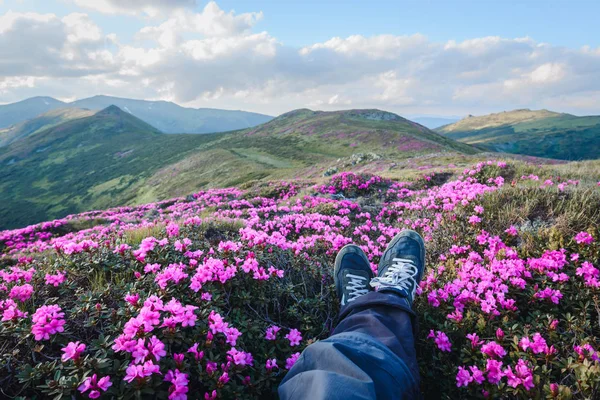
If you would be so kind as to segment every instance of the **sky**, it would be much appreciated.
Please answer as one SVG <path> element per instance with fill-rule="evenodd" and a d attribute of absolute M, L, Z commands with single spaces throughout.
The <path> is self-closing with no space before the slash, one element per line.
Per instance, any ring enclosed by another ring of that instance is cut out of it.
<path fill-rule="evenodd" d="M 504 1 L 400 0 L 393 1 L 331 0 L 224 0 L 220 1 L 184 0 L 0 0 L 0 103 L 8 103 L 34 96 L 51 96 L 66 102 L 99 94 L 123 97 L 172 101 L 184 106 L 240 109 L 274 115 L 298 108 L 329 110 L 355 108 L 377 108 L 406 115 L 464 116 L 521 108 L 548 109 L 581 115 L 600 114 L 600 26 L 596 20 L 600 7 L 600 1 L 554 0 Z"/>

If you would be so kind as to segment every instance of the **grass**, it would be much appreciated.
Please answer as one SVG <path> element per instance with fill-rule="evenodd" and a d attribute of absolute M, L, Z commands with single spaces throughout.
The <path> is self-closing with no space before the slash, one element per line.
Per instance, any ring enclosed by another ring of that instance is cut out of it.
<path fill-rule="evenodd" d="M 530 119 L 520 120 L 510 117 L 511 113 L 499 114 L 463 120 L 451 125 L 437 129 L 448 137 L 465 143 L 480 146 L 489 150 L 567 160 L 575 160 L 596 159 L 600 153 L 600 117 L 596 116 L 579 117 L 567 114 L 552 114 L 545 112 L 528 112 L 533 115 Z M 534 113 L 541 113 L 536 118 Z"/>

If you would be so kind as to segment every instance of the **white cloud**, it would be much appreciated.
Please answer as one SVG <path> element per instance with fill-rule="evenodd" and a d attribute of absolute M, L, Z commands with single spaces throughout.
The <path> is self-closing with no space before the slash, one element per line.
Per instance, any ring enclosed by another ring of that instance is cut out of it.
<path fill-rule="evenodd" d="M 598 94 L 600 90 L 600 50 L 592 48 L 571 49 L 539 43 L 530 38 L 483 37 L 462 41 L 435 42 L 422 35 L 395 36 L 391 35 L 338 37 L 298 49 L 285 45 L 268 32 L 257 31 L 256 24 L 263 16 L 261 12 L 239 13 L 223 10 L 213 1 L 199 11 L 191 10 L 187 1 L 121 2 L 105 0 L 95 4 L 106 12 L 122 8 L 131 13 L 147 13 L 144 7 L 167 7 L 163 17 L 151 20 L 134 38 L 121 38 L 113 33 L 107 34 L 86 14 L 76 13 L 60 18 L 53 14 L 19 13 L 8 12 L 0 17 L 0 102 L 14 101 L 28 96 L 42 94 L 65 98 L 107 94 L 128 97 L 171 100 L 188 106 L 244 109 L 275 114 L 302 107 L 328 109 L 376 107 L 405 114 L 472 114 L 516 108 L 553 108 L 560 111 L 598 113 Z"/>
<path fill-rule="evenodd" d="M 182 8 L 190 8 L 195 6 L 197 0 L 71 0 L 76 6 L 106 14 L 146 15 L 152 17 L 156 17 L 163 11 L 174 10 Z"/>

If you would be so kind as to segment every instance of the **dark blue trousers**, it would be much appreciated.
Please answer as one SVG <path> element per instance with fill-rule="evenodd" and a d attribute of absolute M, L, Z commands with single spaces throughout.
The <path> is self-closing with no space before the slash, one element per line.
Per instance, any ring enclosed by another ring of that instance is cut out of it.
<path fill-rule="evenodd" d="M 319 341 L 307 347 L 280 385 L 278 392 L 281 399 L 407 399 L 420 398 L 418 365 L 416 360 L 415 343 L 416 317 L 406 299 L 392 293 L 370 292 L 344 307 L 340 313 L 340 321 L 332 336 L 325 340 Z"/>

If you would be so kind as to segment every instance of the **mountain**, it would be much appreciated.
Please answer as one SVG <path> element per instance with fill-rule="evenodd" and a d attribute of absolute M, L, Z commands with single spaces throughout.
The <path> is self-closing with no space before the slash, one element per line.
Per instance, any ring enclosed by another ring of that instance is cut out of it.
<path fill-rule="evenodd" d="M 118 198 L 124 191 L 142 183 L 145 178 L 164 166 L 177 161 L 204 141 L 204 135 L 168 135 L 162 133 L 152 126 L 113 105 L 90 116 L 71 120 L 18 140 L 0 149 L 0 227 L 18 226 L 41 220 L 65 215 L 94 207 L 127 202 L 126 198 Z"/>
<path fill-rule="evenodd" d="M 225 110 L 206 108 L 195 109 L 182 107 L 172 102 L 137 100 L 106 96 L 96 96 L 69 103 L 69 106 L 94 110 L 103 109 L 111 105 L 115 105 L 127 112 L 139 118 L 166 133 L 210 133 L 227 131 L 252 127 L 271 120 L 272 117 L 261 114 L 242 111 Z"/>
<path fill-rule="evenodd" d="M 24 137 L 0 149 L 0 229 L 19 226 L 96 208 L 144 203 L 189 194 L 202 188 L 234 186 L 256 180 L 321 177 L 325 171 L 339 168 L 363 170 L 386 170 L 411 158 L 429 155 L 472 154 L 478 151 L 471 146 L 453 141 L 415 123 L 391 113 L 377 110 L 356 110 L 324 112 L 303 109 L 290 112 L 257 127 L 230 132 L 201 135 L 183 134 L 165 134 L 138 118 L 113 105 L 92 115 L 70 120 Z"/>
<path fill-rule="evenodd" d="M 600 116 L 577 116 L 545 110 L 534 110 L 523 109 L 475 117 L 470 116 L 455 123 L 438 128 L 436 131 L 450 138 L 489 150 L 548 158 L 567 160 L 600 159 Z"/>
<path fill-rule="evenodd" d="M 352 110 L 329 112 L 301 109 L 286 113 L 265 124 L 253 128 L 225 134 L 218 140 L 206 143 L 202 152 L 195 152 L 181 161 L 158 171 L 136 195 L 136 202 L 140 202 L 185 195 L 201 187 L 218 187 L 233 186 L 259 179 L 317 178 L 327 171 L 351 169 L 373 172 L 384 170 L 426 156 L 456 154 L 473 154 L 479 151 L 474 147 L 446 138 L 420 125 L 391 113 L 378 110 Z"/>
<path fill-rule="evenodd" d="M 65 107 L 65 103 L 50 97 L 34 97 L 10 104 L 0 105 L 0 128 L 6 128 L 12 125 L 20 123 L 38 116 L 39 115 L 58 108 Z"/>
<path fill-rule="evenodd" d="M 426 127 L 430 129 L 434 129 L 442 126 L 452 124 L 458 121 L 461 118 L 448 118 L 444 117 L 424 116 L 418 116 L 416 117 L 409 117 L 410 120 Z"/>
<path fill-rule="evenodd" d="M 98 111 L 114 105 L 144 121 L 165 133 L 206 133 L 221 132 L 252 127 L 271 120 L 273 117 L 261 114 L 243 111 L 202 108 L 196 109 L 183 107 L 171 102 L 137 100 L 106 96 L 95 96 L 69 103 L 65 103 L 50 97 L 36 97 L 10 104 L 0 105 L 0 129 L 6 129 L 25 122 L 53 110 L 66 108 L 75 109 L 86 109 L 94 111 Z M 7 144 L 0 142 L 0 146 Z"/>
<path fill-rule="evenodd" d="M 9 127 L 0 129 L 0 147 L 8 145 L 13 142 L 19 140 L 70 120 L 86 117 L 93 115 L 95 112 L 89 110 L 85 110 L 74 108 L 59 108 L 42 114 L 34 118 Z"/>

